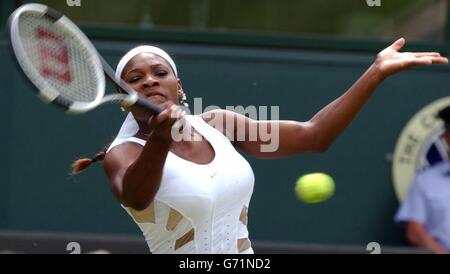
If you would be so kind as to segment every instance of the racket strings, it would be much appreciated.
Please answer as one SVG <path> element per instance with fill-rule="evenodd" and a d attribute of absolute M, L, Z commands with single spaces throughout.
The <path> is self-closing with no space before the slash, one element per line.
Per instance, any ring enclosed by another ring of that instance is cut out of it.
<path fill-rule="evenodd" d="M 34 80 L 40 82 L 39 87 L 44 87 L 41 92 L 51 93 L 49 96 L 55 97 L 59 95 L 69 100 L 77 102 L 91 102 L 95 100 L 99 91 L 98 87 L 99 85 L 96 75 L 95 65 L 84 45 L 68 30 L 60 26 L 38 13 L 30 12 L 26 12 L 21 15 L 19 23 L 19 29 L 20 37 L 26 53 L 27 62 L 31 63 L 33 67 L 41 77 L 35 77 Z"/>

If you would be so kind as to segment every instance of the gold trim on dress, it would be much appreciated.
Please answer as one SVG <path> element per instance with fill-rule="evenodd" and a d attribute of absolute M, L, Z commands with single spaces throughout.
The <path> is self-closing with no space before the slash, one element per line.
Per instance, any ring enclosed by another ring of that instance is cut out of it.
<path fill-rule="evenodd" d="M 137 223 L 151 223 L 155 224 L 155 215 L 154 202 L 152 202 L 147 208 L 141 211 L 136 210 L 130 207 L 127 208 Z"/>
<path fill-rule="evenodd" d="M 237 248 L 238 246 L 238 252 L 241 253 L 246 250 L 250 248 L 251 247 L 251 243 L 249 239 L 248 238 L 244 238 L 242 239 L 238 239 Z"/>
<path fill-rule="evenodd" d="M 172 208 L 170 208 L 170 210 L 166 227 L 167 230 L 174 230 L 176 226 L 180 223 L 183 218 L 183 215 L 176 210 Z"/>
<path fill-rule="evenodd" d="M 248 222 L 248 208 L 245 206 L 244 206 L 241 212 L 239 219 L 243 224 L 247 226 Z"/>
<path fill-rule="evenodd" d="M 175 250 L 177 250 L 188 243 L 194 240 L 195 233 L 194 229 L 191 229 L 191 230 L 178 239 L 176 241 L 175 246 Z"/>

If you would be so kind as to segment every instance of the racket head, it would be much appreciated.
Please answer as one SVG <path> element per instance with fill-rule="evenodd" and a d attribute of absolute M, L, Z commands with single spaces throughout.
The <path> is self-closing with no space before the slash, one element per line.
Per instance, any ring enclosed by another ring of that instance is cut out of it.
<path fill-rule="evenodd" d="M 98 53 L 90 41 L 84 34 L 70 19 L 45 5 L 39 4 L 25 4 L 14 11 L 8 21 L 11 44 L 18 63 L 25 74 L 38 89 L 38 97 L 46 103 L 51 103 L 62 107 L 64 111 L 75 114 L 86 112 L 98 106 L 102 101 L 105 91 L 105 77 Z"/>

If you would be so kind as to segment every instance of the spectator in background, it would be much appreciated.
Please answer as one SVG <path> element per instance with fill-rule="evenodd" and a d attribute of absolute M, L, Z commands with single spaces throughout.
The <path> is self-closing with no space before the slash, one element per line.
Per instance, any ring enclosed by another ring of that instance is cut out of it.
<path fill-rule="evenodd" d="M 412 185 L 400 207 L 395 217 L 396 222 L 405 225 L 405 231 L 407 240 L 413 245 L 427 249 L 435 253 L 450 253 L 450 163 L 447 159 L 417 174 Z M 444 121 L 445 125 L 445 130 L 441 137 L 450 148 L 450 105 L 438 112 L 438 117 Z M 448 158 L 450 160 L 450 151 L 447 151 Z"/>

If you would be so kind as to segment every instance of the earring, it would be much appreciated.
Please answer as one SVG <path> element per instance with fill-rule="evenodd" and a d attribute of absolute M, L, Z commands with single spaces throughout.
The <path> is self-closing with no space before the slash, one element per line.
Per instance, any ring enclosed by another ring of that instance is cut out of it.
<path fill-rule="evenodd" d="M 122 103 L 121 102 L 121 107 L 119 108 L 123 111 L 121 112 L 129 112 L 129 107 L 127 107 Z"/>
<path fill-rule="evenodd" d="M 179 97 L 179 101 L 180 105 L 182 105 L 187 108 L 188 106 L 189 108 L 189 105 L 187 101 L 187 98 L 185 93 L 184 93 Z"/>

